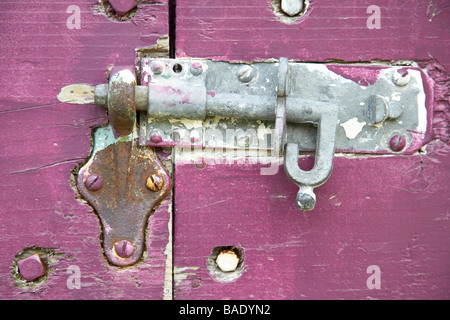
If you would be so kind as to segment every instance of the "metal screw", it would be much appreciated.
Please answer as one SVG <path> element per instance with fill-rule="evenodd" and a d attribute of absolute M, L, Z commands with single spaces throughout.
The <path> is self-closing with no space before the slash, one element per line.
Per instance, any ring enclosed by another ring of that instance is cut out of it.
<path fill-rule="evenodd" d="M 237 76 L 240 82 L 247 83 L 249 82 L 253 79 L 255 75 L 255 71 L 253 67 L 249 65 L 244 65 L 240 67 L 239 67 L 237 71 Z"/>
<path fill-rule="evenodd" d="M 35 254 L 18 261 L 17 263 L 19 271 L 23 279 L 27 281 L 32 281 L 42 276 L 45 272 L 45 268 L 43 263 L 38 253 Z"/>
<path fill-rule="evenodd" d="M 102 186 L 103 185 L 103 181 L 101 177 L 99 175 L 95 174 L 91 174 L 86 178 L 85 183 L 86 188 L 91 191 L 95 191 L 99 190 Z"/>
<path fill-rule="evenodd" d="M 410 81 L 411 77 L 407 69 L 403 68 L 402 69 L 395 70 L 397 71 L 393 74 L 393 82 L 398 86 L 403 86 L 407 85 Z"/>
<path fill-rule="evenodd" d="M 162 137 L 160 135 L 156 134 L 152 135 L 150 138 L 151 142 L 155 143 L 159 143 L 162 142 Z"/>
<path fill-rule="evenodd" d="M 114 248 L 117 255 L 122 258 L 127 258 L 131 256 L 134 251 L 134 249 L 133 245 L 130 241 L 126 240 L 122 240 L 116 243 Z"/>
<path fill-rule="evenodd" d="M 160 190 L 162 187 L 164 183 L 164 182 L 161 176 L 160 175 L 155 173 L 148 178 L 146 182 L 146 186 L 151 190 L 155 192 Z"/>
<path fill-rule="evenodd" d="M 134 0 L 108 0 L 111 6 L 118 15 L 123 15 L 127 13 L 136 7 L 138 1 Z"/>
<path fill-rule="evenodd" d="M 216 263 L 219 268 L 224 272 L 230 272 L 235 271 L 238 266 L 240 260 L 235 251 L 230 249 L 226 249 L 221 251 L 218 255 L 216 259 Z"/>
<path fill-rule="evenodd" d="M 289 16 L 294 16 L 298 14 L 303 10 L 304 6 L 304 0 L 281 0 L 281 10 L 286 14 Z"/>
<path fill-rule="evenodd" d="M 392 151 L 397 152 L 402 151 L 406 145 L 406 138 L 401 135 L 394 135 L 390 140 L 390 141 L 389 145 Z"/>
<path fill-rule="evenodd" d="M 203 66 L 202 63 L 198 62 L 193 62 L 190 67 L 190 71 L 194 76 L 198 76 L 198 75 L 202 74 L 203 70 Z"/>
<path fill-rule="evenodd" d="M 164 68 L 164 64 L 163 62 L 159 60 L 154 60 L 156 61 L 152 61 L 151 66 L 151 71 L 155 74 L 159 74 L 163 72 Z"/>

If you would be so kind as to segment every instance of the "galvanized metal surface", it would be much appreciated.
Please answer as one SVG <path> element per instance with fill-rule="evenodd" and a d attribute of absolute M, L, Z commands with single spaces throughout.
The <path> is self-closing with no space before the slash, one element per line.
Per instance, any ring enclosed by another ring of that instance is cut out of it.
<path fill-rule="evenodd" d="M 138 262 L 144 251 L 144 230 L 148 219 L 154 208 L 167 194 L 171 187 L 170 176 L 159 160 L 153 148 L 142 148 L 137 145 L 137 134 L 132 134 L 115 139 L 111 126 L 96 130 L 94 152 L 92 156 L 79 172 L 77 183 L 79 191 L 83 196 L 95 209 L 100 219 L 103 231 L 103 246 L 106 257 L 111 264 L 119 266 L 128 266 Z M 148 185 L 149 178 L 157 187 L 151 189 Z M 99 176 L 102 181 L 101 186 L 96 185 Z M 92 183 L 88 180 L 93 176 L 97 178 Z M 95 184 L 95 188 L 88 187 Z"/>
<path fill-rule="evenodd" d="M 314 166 L 311 170 L 307 171 L 300 169 L 298 162 L 299 149 L 297 144 L 293 143 L 288 143 L 286 149 L 284 161 L 286 173 L 291 180 L 300 187 L 296 200 L 296 205 L 300 210 L 307 211 L 313 210 L 317 199 L 312 189 L 319 186 L 327 181 L 331 174 L 333 164 L 335 136 L 336 128 L 338 121 L 338 106 L 332 104 L 320 102 L 299 100 L 295 103 L 291 103 L 287 100 L 288 107 L 286 112 L 289 119 L 299 119 L 298 122 L 309 122 L 316 123 L 318 127 L 317 132 L 317 146 Z"/>
<path fill-rule="evenodd" d="M 280 63 L 254 63 L 249 65 L 254 75 L 249 82 L 241 82 L 240 75 L 244 65 L 209 60 L 159 59 L 158 63 L 163 63 L 162 71 L 154 73 L 151 67 L 155 60 L 144 58 L 141 62 L 142 74 L 150 87 L 148 114 L 143 116 L 140 131 L 140 144 L 156 146 L 196 146 L 210 148 L 243 148 L 234 139 L 226 136 L 233 130 L 252 131 L 253 143 L 246 147 L 250 149 L 274 149 L 276 139 L 271 135 L 276 134 L 275 125 L 277 100 L 279 100 L 279 73 Z M 425 94 L 430 82 L 426 73 L 415 67 L 397 67 L 382 65 L 334 65 L 297 63 L 289 62 L 291 80 L 289 97 L 330 103 L 339 106 L 336 136 L 336 150 L 340 152 L 389 154 L 393 153 L 388 144 L 393 134 L 400 134 L 406 138 L 406 147 L 402 150 L 402 154 L 411 154 L 419 149 L 431 139 L 430 102 L 433 97 Z M 314 151 L 317 145 L 315 127 L 287 117 L 287 142 L 298 144 L 300 151 Z M 409 83 L 400 85 L 395 80 L 398 73 L 408 74 Z M 193 63 L 201 65 L 202 73 L 194 76 L 190 70 Z M 207 132 L 211 128 L 222 135 L 214 139 L 208 139 Z M 387 108 L 380 111 L 372 100 L 377 97 Z M 156 133 L 161 139 L 155 142 L 150 139 Z M 193 142 L 192 135 L 199 136 Z M 178 65 L 178 72 L 173 71 Z"/>

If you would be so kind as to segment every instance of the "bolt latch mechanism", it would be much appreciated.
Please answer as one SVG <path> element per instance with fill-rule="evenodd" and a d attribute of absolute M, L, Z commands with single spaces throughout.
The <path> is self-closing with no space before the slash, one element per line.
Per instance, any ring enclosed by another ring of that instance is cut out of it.
<path fill-rule="evenodd" d="M 281 58 L 278 62 L 242 64 L 204 60 L 142 58 L 140 69 L 141 84 L 137 86 L 134 68 L 114 68 L 108 84 L 96 86 L 95 103 L 108 109 L 110 126 L 105 138 L 105 129 L 98 134 L 102 136 L 92 158 L 80 171 L 78 185 L 82 194 L 96 208 L 104 226 L 104 244 L 107 257 L 115 265 L 128 265 L 135 262 L 142 253 L 144 226 L 152 207 L 166 195 L 170 187 L 170 180 L 151 147 L 188 147 L 268 150 L 277 158 L 284 157 L 284 168 L 287 175 L 299 188 L 294 204 L 302 211 L 311 211 L 317 203 L 314 189 L 325 183 L 331 175 L 335 151 L 370 154 L 413 154 L 431 139 L 430 100 L 432 96 L 424 84 L 429 82 L 427 75 L 420 68 L 377 65 L 326 65 L 289 62 L 287 58 Z M 300 152 L 315 152 L 315 166 L 307 172 L 299 167 Z M 212 127 L 224 137 L 208 139 L 206 130 Z M 232 139 L 227 139 L 226 134 L 231 128 L 241 132 Z M 140 110 L 139 129 L 136 124 L 136 112 Z"/>
<path fill-rule="evenodd" d="M 411 154 L 429 141 L 431 128 L 428 118 L 428 97 L 423 86 L 428 77 L 422 70 L 412 67 L 325 65 L 289 62 L 287 58 L 281 58 L 278 62 L 241 64 L 203 60 L 142 58 L 141 63 L 141 85 L 134 85 L 133 79 L 123 73 L 112 77 L 109 84 L 97 86 L 95 93 L 96 104 L 107 107 L 113 128 L 123 134 L 132 130 L 136 110 L 141 111 L 139 142 L 140 146 L 177 147 L 195 146 L 206 148 L 248 148 L 261 149 L 261 125 L 270 131 L 270 144 L 267 148 L 275 155 L 284 156 L 284 167 L 287 175 L 299 188 L 295 203 L 300 210 L 309 211 L 315 207 L 316 197 L 313 189 L 325 183 L 331 174 L 335 149 L 340 152 L 384 154 Z M 224 133 L 231 128 L 246 132 L 254 130 L 255 135 L 239 134 L 233 139 L 206 139 L 206 126 L 199 129 L 189 125 L 184 125 L 183 121 L 202 121 L 203 127 L 207 118 L 210 126 Z M 310 171 L 302 170 L 298 164 L 299 153 L 315 151 L 315 165 Z M 149 190 L 158 189 L 157 179 L 148 179 L 147 184 Z M 233 119 L 224 124 L 214 119 Z M 292 1 L 282 1 L 285 5 Z"/>

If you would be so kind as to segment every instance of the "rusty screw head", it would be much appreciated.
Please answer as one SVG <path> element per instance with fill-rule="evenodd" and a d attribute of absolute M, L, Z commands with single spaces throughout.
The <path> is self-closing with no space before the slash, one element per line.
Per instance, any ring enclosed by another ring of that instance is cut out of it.
<path fill-rule="evenodd" d="M 18 268 L 20 274 L 23 279 L 27 281 L 31 281 L 35 280 L 45 274 L 45 268 L 43 263 L 38 253 L 35 254 L 20 260 L 17 263 Z"/>
<path fill-rule="evenodd" d="M 86 188 L 91 191 L 95 191 L 99 190 L 102 186 L 103 185 L 103 181 L 101 177 L 99 175 L 95 174 L 91 174 L 86 178 L 85 183 Z"/>
<path fill-rule="evenodd" d="M 148 178 L 146 182 L 146 186 L 151 190 L 155 192 L 160 190 L 162 187 L 164 182 L 162 178 L 159 174 L 155 173 L 156 174 L 153 174 Z"/>
<path fill-rule="evenodd" d="M 406 138 L 401 135 L 394 135 L 390 140 L 389 147 L 390 145 L 391 150 L 395 152 L 399 152 L 403 150 L 406 145 Z"/>
<path fill-rule="evenodd" d="M 117 255 L 122 258 L 127 258 L 131 256 L 134 251 L 134 247 L 133 245 L 130 241 L 126 240 L 122 240 L 120 241 L 119 241 L 115 244 L 114 248 Z"/>

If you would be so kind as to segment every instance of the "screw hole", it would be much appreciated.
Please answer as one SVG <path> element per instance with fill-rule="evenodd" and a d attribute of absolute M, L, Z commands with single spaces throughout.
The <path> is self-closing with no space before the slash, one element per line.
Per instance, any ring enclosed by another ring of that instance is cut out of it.
<path fill-rule="evenodd" d="M 234 280 L 240 277 L 244 270 L 243 249 L 232 246 L 222 246 L 214 248 L 211 254 L 208 258 L 208 263 L 207 268 L 210 273 L 217 281 L 222 282 L 229 282 Z M 217 263 L 217 257 L 222 253 L 235 255 L 239 261 L 235 269 L 231 271 L 222 271 L 222 270 Z"/>
<path fill-rule="evenodd" d="M 177 63 L 175 65 L 174 63 L 173 70 L 176 74 L 177 73 L 181 73 L 181 72 L 183 69 L 181 65 L 182 64 Z"/>

